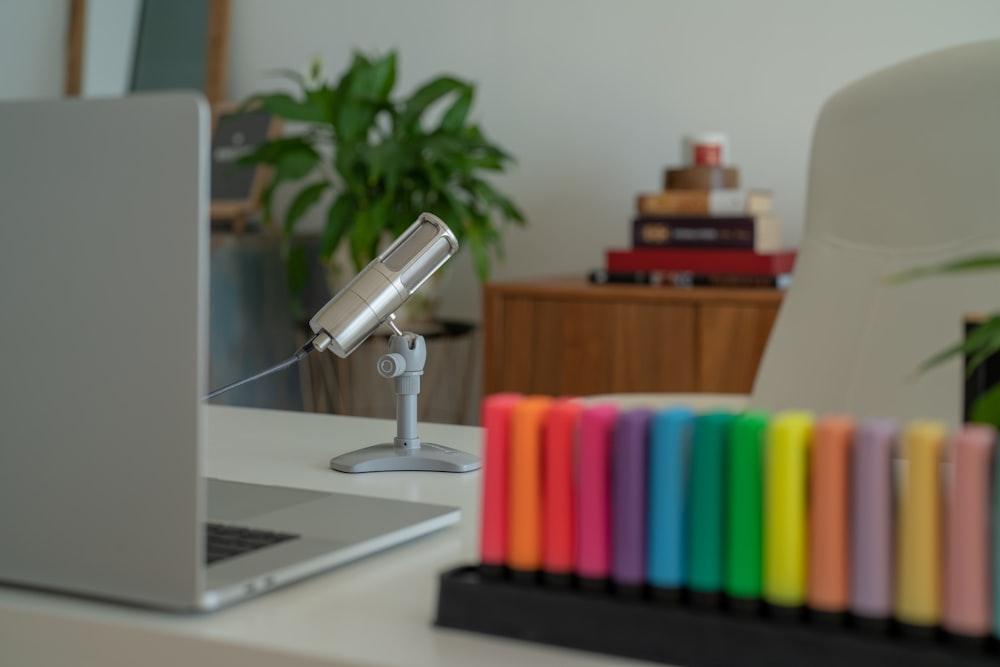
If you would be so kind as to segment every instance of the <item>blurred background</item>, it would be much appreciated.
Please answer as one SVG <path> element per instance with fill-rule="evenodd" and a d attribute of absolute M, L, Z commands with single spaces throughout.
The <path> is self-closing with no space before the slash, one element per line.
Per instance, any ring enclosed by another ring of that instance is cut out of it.
<path fill-rule="evenodd" d="M 475 99 L 467 115 L 515 159 L 491 180 L 519 206 L 527 225 L 501 225 L 504 255 L 494 260 L 490 281 L 583 274 L 601 265 L 606 248 L 628 245 L 635 194 L 659 189 L 664 168 L 682 163 L 682 136 L 693 131 L 725 131 L 730 159 L 740 167 L 743 184 L 771 189 L 785 245 L 793 248 L 800 238 L 806 197 L 811 133 L 823 102 L 838 89 L 879 68 L 946 46 L 1000 37 L 1000 4 L 994 0 L 529 0 L 177 0 L 168 3 L 155 0 L 0 0 L 0 100 L 69 95 L 110 95 L 167 87 L 201 87 L 217 107 L 267 91 L 294 91 L 294 81 L 274 74 L 281 68 L 306 74 L 315 61 L 333 79 L 351 64 L 352 53 L 397 53 L 396 89 L 406 95 L 431 77 L 449 74 L 475 84 Z M 281 235 L 264 223 L 259 208 L 250 207 L 213 227 L 212 385 L 224 384 L 288 357 L 302 334 L 301 318 L 290 311 Z M 469 252 L 462 251 L 444 279 L 436 319 L 451 325 L 429 334 L 429 368 L 421 399 L 427 405 L 426 420 L 475 423 L 481 385 L 482 285 Z M 360 355 L 335 368 L 313 364 L 232 393 L 224 402 L 290 409 L 322 409 L 384 416 L 392 412 L 391 386 L 375 375 L 373 356 Z M 322 233 L 325 208 L 317 206 L 304 214 L 295 231 L 306 239 Z M 287 210 L 296 190 L 281 186 L 274 191 L 274 209 Z"/>

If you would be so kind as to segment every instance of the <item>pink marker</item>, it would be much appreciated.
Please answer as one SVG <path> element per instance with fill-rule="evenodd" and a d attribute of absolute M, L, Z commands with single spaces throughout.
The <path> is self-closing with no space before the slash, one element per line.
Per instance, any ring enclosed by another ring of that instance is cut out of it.
<path fill-rule="evenodd" d="M 578 470 L 579 477 L 577 503 L 577 553 L 576 572 L 585 586 L 601 588 L 606 587 L 611 567 L 611 517 L 610 458 L 613 434 L 619 411 L 617 407 L 610 405 L 595 405 L 584 409 L 580 416 Z"/>
<path fill-rule="evenodd" d="M 946 503 L 944 595 L 942 625 L 946 631 L 956 636 L 984 639 L 991 633 L 993 608 L 991 578 L 990 514 L 991 500 L 991 482 L 996 435 L 996 430 L 989 425 L 976 424 L 966 426 L 957 433 L 953 442 L 953 477 Z"/>

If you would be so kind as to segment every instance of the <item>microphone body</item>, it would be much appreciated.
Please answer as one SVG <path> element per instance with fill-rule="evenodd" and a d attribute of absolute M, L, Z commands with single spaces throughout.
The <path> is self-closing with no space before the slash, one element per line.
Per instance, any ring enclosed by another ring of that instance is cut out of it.
<path fill-rule="evenodd" d="M 458 250 L 458 242 L 453 232 L 437 216 L 425 212 L 383 252 L 370 263 L 324 306 L 314 315 L 309 324 L 314 334 L 313 347 L 318 350 L 327 349 L 342 358 L 347 357 L 362 343 L 393 313 L 439 268 Z"/>

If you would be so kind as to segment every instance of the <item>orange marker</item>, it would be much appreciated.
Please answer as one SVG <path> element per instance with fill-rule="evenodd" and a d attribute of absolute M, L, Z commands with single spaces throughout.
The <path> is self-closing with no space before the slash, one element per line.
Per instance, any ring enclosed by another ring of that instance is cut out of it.
<path fill-rule="evenodd" d="M 942 547 L 940 474 L 941 455 L 945 438 L 945 429 L 942 423 L 928 421 L 913 421 L 905 427 L 901 442 L 902 454 L 906 467 L 898 511 L 896 562 L 895 616 L 902 625 L 923 630 L 938 625 L 941 608 L 941 555 Z"/>
<path fill-rule="evenodd" d="M 996 554 L 991 554 L 991 489 L 996 430 L 990 426 L 977 424 L 967 426 L 957 434 L 954 443 L 954 473 L 947 509 L 944 600 L 942 625 L 951 635 L 982 639 L 989 635 L 992 629 L 994 600 L 991 570 Z"/>
<path fill-rule="evenodd" d="M 807 604 L 814 612 L 842 614 L 848 609 L 850 581 L 850 479 L 851 449 L 855 426 L 853 418 L 838 415 L 820 418 L 815 427 L 810 465 L 810 500 L 808 526 L 808 565 Z"/>
<path fill-rule="evenodd" d="M 483 568 L 498 575 L 507 562 L 508 523 L 509 427 L 511 413 L 515 405 L 523 399 L 518 393 L 501 393 L 484 397 L 481 407 L 481 422 L 484 429 L 482 506 L 481 513 L 480 560 Z"/>
<path fill-rule="evenodd" d="M 542 567 L 542 455 L 543 422 L 553 402 L 550 398 L 543 396 L 529 396 L 514 407 L 511 414 L 509 450 L 509 470 L 508 565 L 516 573 L 526 573 L 532 578 Z"/>
<path fill-rule="evenodd" d="M 568 583 L 575 566 L 575 510 L 574 457 L 578 424 L 583 405 L 574 399 L 560 399 L 555 402 L 544 418 L 542 507 L 543 511 L 543 568 L 547 580 Z"/>

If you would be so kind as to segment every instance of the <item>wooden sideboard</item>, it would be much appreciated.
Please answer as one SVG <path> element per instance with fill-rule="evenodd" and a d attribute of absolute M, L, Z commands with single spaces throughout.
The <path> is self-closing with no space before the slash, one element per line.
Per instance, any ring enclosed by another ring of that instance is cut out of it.
<path fill-rule="evenodd" d="M 506 391 L 552 395 L 581 395 L 626 392 L 688 392 L 749 393 L 765 345 L 784 293 L 773 289 L 679 288 L 632 285 L 594 285 L 581 278 L 553 278 L 519 282 L 491 283 L 484 286 L 484 394 Z"/>

